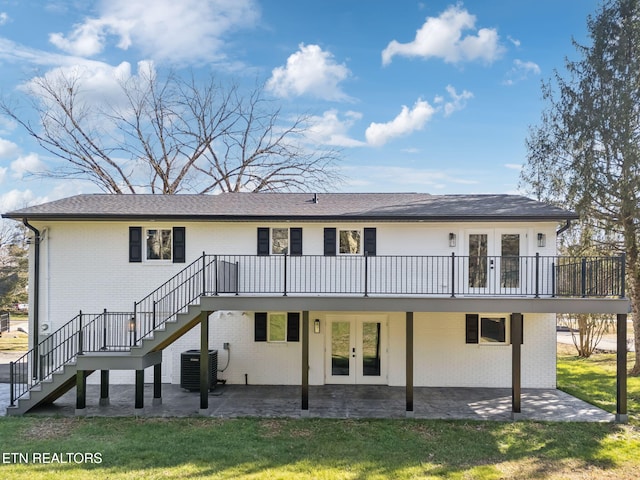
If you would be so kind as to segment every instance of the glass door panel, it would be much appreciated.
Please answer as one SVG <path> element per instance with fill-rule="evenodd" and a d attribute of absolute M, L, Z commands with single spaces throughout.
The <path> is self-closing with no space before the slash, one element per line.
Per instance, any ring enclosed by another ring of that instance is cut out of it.
<path fill-rule="evenodd" d="M 381 376 L 381 324 L 378 322 L 365 322 L 362 323 L 362 344 L 361 367 L 363 376 Z"/>
<path fill-rule="evenodd" d="M 468 285 L 470 289 L 486 288 L 488 283 L 488 234 L 469 234 L 469 242 L 468 246 L 469 264 Z"/>
<path fill-rule="evenodd" d="M 500 274 L 500 286 L 504 289 L 516 289 L 520 288 L 520 234 L 501 234 L 501 241 Z"/>
<path fill-rule="evenodd" d="M 331 376 L 344 376 L 349 377 L 351 370 L 350 366 L 351 360 L 351 322 L 347 321 L 333 321 L 331 324 Z"/>
<path fill-rule="evenodd" d="M 329 384 L 386 384 L 387 380 L 386 371 L 386 315 L 336 315 L 327 317 L 326 355 L 325 366 L 325 381 Z"/>

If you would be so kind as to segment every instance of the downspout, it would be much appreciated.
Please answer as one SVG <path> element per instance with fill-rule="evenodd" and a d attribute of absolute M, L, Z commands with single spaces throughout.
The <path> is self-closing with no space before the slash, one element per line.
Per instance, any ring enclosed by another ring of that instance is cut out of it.
<path fill-rule="evenodd" d="M 33 333 L 32 337 L 33 345 L 33 370 L 32 374 L 34 379 L 39 379 L 39 353 L 38 349 L 39 337 L 39 311 L 40 269 L 40 243 L 41 237 L 40 231 L 29 223 L 26 217 L 22 219 L 24 225 L 34 233 L 33 246 L 34 244 L 34 260 L 33 299 Z"/>
<path fill-rule="evenodd" d="M 571 220 L 570 219 L 566 220 L 566 222 L 567 223 L 556 231 L 556 235 L 558 236 L 564 232 L 569 228 L 571 224 Z"/>

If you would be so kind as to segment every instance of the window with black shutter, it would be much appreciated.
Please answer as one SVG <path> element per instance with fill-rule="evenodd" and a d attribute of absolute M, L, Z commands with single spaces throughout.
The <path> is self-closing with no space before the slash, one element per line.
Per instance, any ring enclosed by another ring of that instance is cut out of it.
<path fill-rule="evenodd" d="M 265 227 L 259 227 L 257 230 L 257 255 L 262 256 L 268 256 L 270 248 L 270 229 Z"/>
<path fill-rule="evenodd" d="M 129 262 L 133 263 L 142 262 L 142 227 L 129 227 Z"/>
<path fill-rule="evenodd" d="M 186 259 L 186 234 L 185 227 L 173 227 L 173 263 L 185 263 Z"/>
<path fill-rule="evenodd" d="M 376 256 L 376 228 L 364 228 L 364 250 L 366 255 L 371 256 Z"/>
<path fill-rule="evenodd" d="M 290 228 L 290 255 L 300 256 L 303 254 L 302 239 L 302 228 Z"/>
<path fill-rule="evenodd" d="M 287 342 L 299 342 L 300 338 L 300 312 L 289 312 L 287 315 Z"/>
<path fill-rule="evenodd" d="M 300 312 L 294 312 L 282 313 L 280 312 L 255 312 L 254 317 L 254 342 L 271 342 L 275 343 L 290 342 L 300 342 Z"/>
<path fill-rule="evenodd" d="M 324 256 L 336 256 L 336 247 L 337 241 L 336 228 L 324 228 Z"/>
<path fill-rule="evenodd" d="M 465 330 L 466 342 L 468 344 L 475 344 L 479 343 L 479 315 L 475 314 L 466 314 L 466 326 Z"/>
<path fill-rule="evenodd" d="M 267 342 L 267 312 L 255 312 L 254 317 L 254 342 Z"/>

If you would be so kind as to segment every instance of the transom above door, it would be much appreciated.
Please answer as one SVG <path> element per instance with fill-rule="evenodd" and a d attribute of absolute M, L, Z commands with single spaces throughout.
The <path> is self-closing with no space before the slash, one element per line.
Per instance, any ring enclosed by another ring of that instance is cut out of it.
<path fill-rule="evenodd" d="M 387 384 L 387 315 L 329 315 L 326 319 L 326 344 L 325 383 L 332 384 Z"/>

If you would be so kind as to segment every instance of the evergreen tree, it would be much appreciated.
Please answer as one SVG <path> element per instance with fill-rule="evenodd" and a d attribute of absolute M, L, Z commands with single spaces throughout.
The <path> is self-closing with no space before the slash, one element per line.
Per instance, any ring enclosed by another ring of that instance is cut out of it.
<path fill-rule="evenodd" d="M 632 303 L 636 346 L 640 346 L 640 241 L 638 227 L 640 220 L 640 6 L 638 0 L 609 0 L 602 3 L 595 16 L 589 16 L 587 22 L 591 45 L 583 45 L 573 41 L 579 55 L 579 60 L 565 60 L 566 75 L 556 71 L 553 78 L 543 85 L 543 97 L 547 103 L 539 125 L 532 127 L 527 141 L 528 159 L 522 174 L 522 181 L 538 199 L 549 200 L 576 210 L 581 216 L 584 226 L 599 232 L 596 236 L 599 242 L 607 243 L 607 249 L 627 253 L 628 296 Z M 636 349 L 636 362 L 630 374 L 640 374 L 640 349 Z"/>

